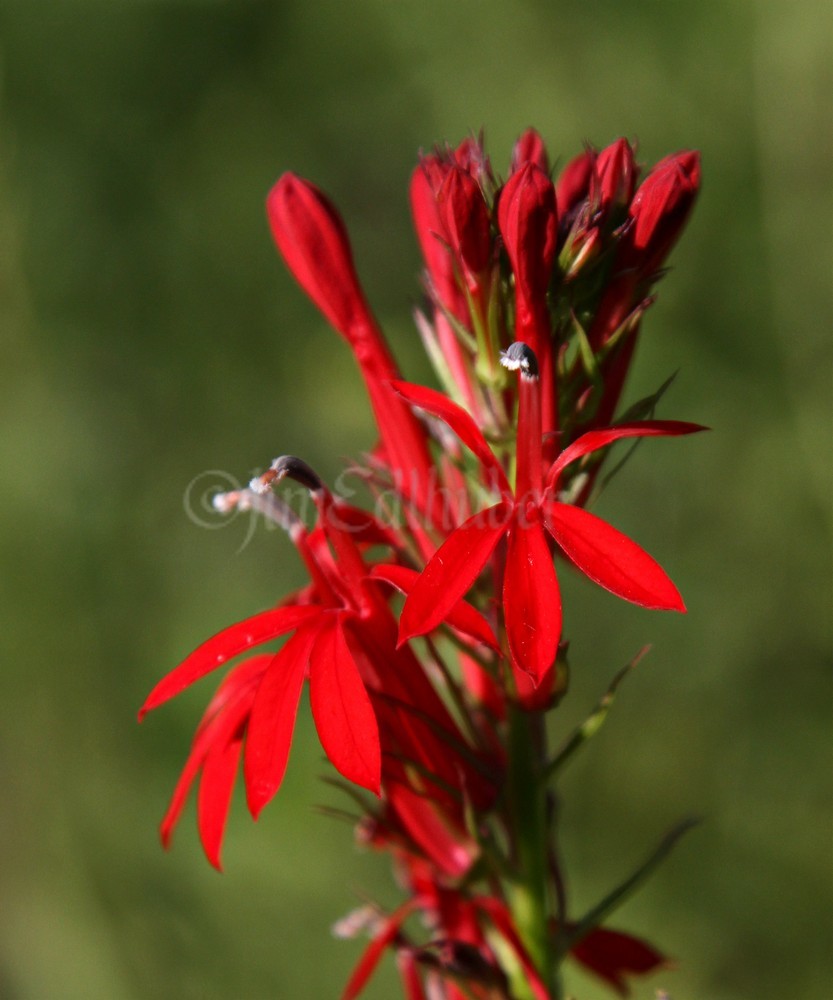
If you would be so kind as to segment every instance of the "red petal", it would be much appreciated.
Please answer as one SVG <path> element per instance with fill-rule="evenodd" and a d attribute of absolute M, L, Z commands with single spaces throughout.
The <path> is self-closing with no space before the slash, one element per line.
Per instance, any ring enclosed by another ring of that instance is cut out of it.
<path fill-rule="evenodd" d="M 573 505 L 553 502 L 545 504 L 547 527 L 559 545 L 580 570 L 596 583 L 620 597 L 647 608 L 685 612 L 685 605 L 676 587 L 658 563 L 637 544 L 597 516 Z"/>
<path fill-rule="evenodd" d="M 454 531 L 431 559 L 415 583 L 404 605 L 400 620 L 400 644 L 412 637 L 429 632 L 442 622 L 473 584 L 507 527 L 507 522 L 513 508 L 511 503 L 505 501 L 475 515 Z"/>
<path fill-rule="evenodd" d="M 204 760 L 213 734 L 211 728 L 207 728 L 197 737 L 174 789 L 170 802 L 160 825 L 160 838 L 164 849 L 169 849 L 174 830 L 187 800 L 187 796 Z"/>
<path fill-rule="evenodd" d="M 220 858 L 221 846 L 239 762 L 243 738 L 240 730 L 226 742 L 215 744 L 209 752 L 204 763 L 198 794 L 198 826 L 202 845 L 208 859 L 215 868 L 222 870 Z"/>
<path fill-rule="evenodd" d="M 240 653 L 269 640 L 279 637 L 321 611 L 316 607 L 289 606 L 263 612 L 227 628 L 202 644 L 177 667 L 155 686 L 139 712 L 140 721 L 147 713 L 178 694 L 188 686 Z"/>
<path fill-rule="evenodd" d="M 455 826 L 448 815 L 443 813 L 438 805 L 424 794 L 413 790 L 400 781 L 386 783 L 386 795 L 396 814 L 402 828 L 438 870 L 454 879 L 460 878 L 470 869 L 478 854 L 477 846 L 464 831 Z"/>
<path fill-rule="evenodd" d="M 482 643 L 499 652 L 500 647 L 491 627 L 485 617 L 467 601 L 459 600 L 446 616 L 445 622 L 451 627 L 477 642 Z M 404 567 L 391 564 L 373 566 L 371 577 L 382 580 L 406 595 L 410 593 L 419 575 L 417 571 Z"/>
<path fill-rule="evenodd" d="M 417 406 L 444 421 L 492 475 L 494 483 L 503 494 L 511 492 L 505 474 L 482 433 L 471 416 L 463 409 L 436 390 L 395 379 L 389 383 L 396 392 L 410 403 Z"/>
<path fill-rule="evenodd" d="M 363 990 L 376 968 L 386 948 L 396 937 L 399 932 L 400 928 L 407 918 L 418 906 L 418 901 L 413 899 L 405 903 L 396 910 L 384 921 L 381 931 L 373 939 L 363 953 L 344 990 L 341 1000 L 355 1000 Z"/>
<path fill-rule="evenodd" d="M 381 753 L 377 721 L 370 700 L 347 642 L 341 621 L 333 615 L 332 623 L 317 639 L 311 655 L 310 678 L 310 694 L 313 717 L 324 750 L 335 767 L 345 778 L 377 794 L 380 790 L 381 768 Z"/>
<path fill-rule="evenodd" d="M 325 509 L 329 525 L 333 529 L 349 532 L 357 542 L 372 545 L 382 545 L 397 546 L 397 540 L 393 532 L 386 527 L 371 513 L 337 499 Z"/>
<path fill-rule="evenodd" d="M 226 744 L 232 737 L 249 711 L 252 694 L 271 657 L 260 655 L 245 661 L 231 671 L 220 686 L 208 706 L 197 729 L 188 758 L 175 787 L 173 794 L 160 826 L 160 835 L 163 846 L 167 849 L 187 798 L 191 786 L 214 746 Z"/>
<path fill-rule="evenodd" d="M 554 661 L 561 632 L 562 619 L 560 594 L 552 557 L 537 512 L 535 518 L 528 526 L 513 522 L 509 532 L 503 598 L 507 636 L 511 653 L 518 666 L 532 677 L 537 684 L 542 679 Z"/>
<path fill-rule="evenodd" d="M 275 657 L 266 672 L 255 697 L 249 721 L 244 762 L 244 771 L 248 804 L 254 819 L 277 792 L 285 773 L 301 691 L 311 648 L 317 634 L 315 625 L 298 630 Z"/>
<path fill-rule="evenodd" d="M 427 995 L 423 987 L 419 972 L 419 965 L 414 952 L 402 949 L 397 956 L 397 962 L 406 1000 L 428 1000 Z"/>
<path fill-rule="evenodd" d="M 573 461 L 602 448 L 622 438 L 650 436 L 675 436 L 693 433 L 709 429 L 701 425 L 681 421 L 659 420 L 651 420 L 622 424 L 615 427 L 586 432 L 561 453 L 550 468 L 547 479 L 547 488 L 554 487 L 562 470 Z"/>
<path fill-rule="evenodd" d="M 610 984 L 620 995 L 627 996 L 629 992 L 624 974 L 646 974 L 668 965 L 668 960 L 648 943 L 631 935 L 607 929 L 595 929 L 570 950 L 574 959 Z"/>

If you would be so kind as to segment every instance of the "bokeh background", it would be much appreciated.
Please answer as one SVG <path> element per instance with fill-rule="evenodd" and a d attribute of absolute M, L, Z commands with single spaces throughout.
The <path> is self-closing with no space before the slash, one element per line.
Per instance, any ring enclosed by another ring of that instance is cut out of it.
<path fill-rule="evenodd" d="M 267 234 L 262 199 L 276 176 L 290 168 L 317 181 L 342 206 L 368 293 L 410 378 L 431 378 L 410 323 L 420 264 L 407 213 L 406 184 L 418 150 L 484 127 L 496 169 L 505 170 L 514 136 L 534 123 L 563 162 L 589 142 L 636 136 L 646 163 L 680 147 L 700 147 L 704 165 L 703 195 L 648 321 L 631 399 L 680 370 L 662 415 L 709 423 L 711 435 L 645 446 L 598 508 L 662 559 L 688 600 L 687 618 L 641 612 L 575 580 L 567 592 L 575 687 L 558 723 L 566 729 L 590 707 L 614 671 L 646 641 L 655 649 L 624 688 L 611 719 L 565 781 L 564 839 L 576 906 L 589 906 L 685 814 L 705 818 L 656 877 L 612 922 L 651 939 L 680 961 L 677 970 L 635 986 L 640 999 L 665 986 L 676 1000 L 826 1000 L 831 994 L 831 338 L 831 15 L 825 0 L 699 0 L 276 0 L 167 2 L 148 0 L 5 0 L 0 7 L 0 188 L 2 672 L 0 676 L 0 996 L 9 1000 L 334 998 L 360 947 L 331 939 L 328 927 L 366 891 L 388 904 L 398 899 L 382 859 L 355 851 L 349 829 L 312 811 L 335 794 L 316 779 L 325 770 L 305 708 L 284 790 L 255 826 L 236 798 L 220 877 L 203 860 L 189 809 L 169 855 L 159 849 L 155 831 L 212 682 L 136 725 L 135 712 L 153 682 L 210 632 L 270 604 L 303 577 L 288 541 L 241 518 L 221 527 L 199 505 L 208 487 L 246 478 L 280 452 L 297 452 L 329 477 L 374 437 L 351 358 L 286 275 Z M 397 996 L 389 963 L 367 997 Z M 579 1000 L 606 996 L 594 982 L 572 978 Z"/>

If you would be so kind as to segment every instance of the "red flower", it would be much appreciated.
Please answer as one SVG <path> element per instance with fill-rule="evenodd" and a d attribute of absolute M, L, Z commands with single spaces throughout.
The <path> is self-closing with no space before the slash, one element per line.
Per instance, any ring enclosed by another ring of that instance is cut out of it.
<path fill-rule="evenodd" d="M 500 540 L 506 535 L 507 549 L 502 601 L 507 638 L 514 665 L 540 682 L 554 662 L 561 631 L 561 604 L 557 579 L 546 536 L 550 536 L 573 563 L 592 580 L 618 596 L 647 608 L 684 611 L 685 607 L 677 589 L 659 565 L 635 543 L 593 514 L 556 499 L 559 479 L 568 464 L 625 437 L 687 434 L 703 429 L 698 425 L 674 421 L 643 421 L 586 433 L 561 453 L 544 476 L 541 447 L 540 389 L 535 356 L 526 345 L 516 343 L 505 353 L 508 366 L 521 369 L 517 441 L 517 473 L 515 489 L 511 490 L 498 460 L 467 413 L 432 390 L 396 381 L 393 386 L 405 399 L 443 419 L 477 457 L 502 496 L 497 504 L 479 513 L 457 528 L 431 558 L 407 599 L 400 619 L 400 642 L 430 631 L 443 621 L 476 580 Z"/>
<path fill-rule="evenodd" d="M 270 661 L 263 673 L 249 711 L 244 765 L 249 806 L 255 817 L 278 790 L 286 768 L 301 691 L 305 679 L 309 676 L 313 714 L 323 748 L 338 771 L 351 781 L 378 793 L 380 778 L 380 755 L 378 731 L 373 710 L 344 631 L 351 614 L 317 605 L 290 605 L 261 613 L 229 627 L 201 645 L 154 687 L 139 713 L 141 718 L 238 654 L 292 632 L 292 637 Z"/>

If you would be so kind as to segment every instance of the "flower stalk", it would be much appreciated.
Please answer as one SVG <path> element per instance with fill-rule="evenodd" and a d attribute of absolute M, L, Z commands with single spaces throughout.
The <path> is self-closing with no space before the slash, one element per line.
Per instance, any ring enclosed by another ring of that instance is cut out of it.
<path fill-rule="evenodd" d="M 665 158 L 641 179 L 633 145 L 621 138 L 600 152 L 588 147 L 552 179 L 544 140 L 531 128 L 518 139 L 505 181 L 495 174 L 480 138 L 425 154 L 411 177 L 409 197 L 424 268 L 425 301 L 414 315 L 443 391 L 405 380 L 363 293 L 344 222 L 325 194 L 307 180 L 285 173 L 267 197 L 267 213 L 274 240 L 292 275 L 354 354 L 378 428 L 378 442 L 358 466 L 374 509 L 347 504 L 303 459 L 283 454 L 246 487 L 214 497 L 218 515 L 250 509 L 284 530 L 309 575 L 306 587 L 202 643 L 152 689 L 140 711 L 140 719 L 210 673 L 229 667 L 202 719 L 160 829 L 168 848 L 190 790 L 196 786 L 199 835 L 207 858 L 217 869 L 238 771 L 253 818 L 278 794 L 289 760 L 300 700 L 308 692 L 314 725 L 336 777 L 326 779 L 349 797 L 350 811 L 326 806 L 325 814 L 355 821 L 357 842 L 390 858 L 403 899 L 390 913 L 366 904 L 337 924 L 339 937 L 367 933 L 371 939 L 343 992 L 344 1000 L 359 996 L 385 954 L 393 951 L 407 1000 L 564 1000 L 564 965 L 576 962 L 623 996 L 630 978 L 663 969 L 667 959 L 649 943 L 605 924 L 613 912 L 653 872 L 691 823 L 677 826 L 644 862 L 584 915 L 571 913 L 555 825 L 561 822 L 557 781 L 607 718 L 619 685 L 640 656 L 619 673 L 587 719 L 552 754 L 547 744 L 548 721 L 569 691 L 562 578 L 577 571 L 621 599 L 648 609 L 685 612 L 683 597 L 663 567 L 637 543 L 589 510 L 599 476 L 617 442 L 689 436 L 703 426 L 654 416 L 664 389 L 628 409 L 621 406 L 642 325 L 665 261 L 685 225 L 700 186 L 699 157 L 689 150 Z M 281 495 L 291 479 L 311 501 L 315 517 L 301 517 Z"/>

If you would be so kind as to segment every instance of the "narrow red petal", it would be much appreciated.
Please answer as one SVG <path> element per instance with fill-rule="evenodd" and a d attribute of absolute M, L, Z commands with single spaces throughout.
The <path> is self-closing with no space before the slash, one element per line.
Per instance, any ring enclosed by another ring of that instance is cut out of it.
<path fill-rule="evenodd" d="M 238 730 L 230 739 L 212 747 L 205 760 L 199 788 L 197 804 L 200 839 L 208 860 L 218 870 L 222 870 L 220 852 L 241 752 L 243 739 L 242 732 Z"/>
<path fill-rule="evenodd" d="M 397 962 L 406 1000 L 429 1000 L 423 987 L 419 970 L 419 964 L 414 952 L 402 949 L 397 956 Z"/>
<path fill-rule="evenodd" d="M 190 752 L 176 785 L 168 807 L 160 825 L 160 837 L 164 848 L 169 848 L 175 826 L 178 822 L 192 784 L 214 746 L 228 743 L 249 710 L 253 693 L 271 657 L 260 655 L 243 662 L 233 669 L 223 681 L 205 711 L 193 739 Z"/>
<path fill-rule="evenodd" d="M 249 721 L 244 761 L 244 771 L 248 804 L 254 819 L 276 793 L 282 781 L 287 764 L 300 697 L 311 647 L 317 634 L 316 627 L 311 625 L 296 632 L 275 657 L 266 672 L 255 697 Z"/>
<path fill-rule="evenodd" d="M 451 609 L 445 619 L 446 624 L 458 631 L 468 638 L 488 646 L 499 652 L 499 644 L 489 623 L 479 611 L 466 601 L 460 600 Z M 378 564 L 371 570 L 371 576 L 389 584 L 404 594 L 409 594 L 420 574 L 416 571 L 406 567 L 390 564 Z"/>
<path fill-rule="evenodd" d="M 547 487 L 552 488 L 556 483 L 560 473 L 569 464 L 577 459 L 600 449 L 618 440 L 625 438 L 652 436 L 675 436 L 693 433 L 709 429 L 701 425 L 681 421 L 663 420 L 648 420 L 638 422 L 628 423 L 604 429 L 590 431 L 582 435 L 559 455 L 550 468 L 547 479 Z"/>
<path fill-rule="evenodd" d="M 186 802 L 191 787 L 199 772 L 210 744 L 212 733 L 207 727 L 194 743 L 178 780 L 168 806 L 160 825 L 160 837 L 163 847 L 167 850 L 170 846 L 174 830 L 178 822 Z"/>
<path fill-rule="evenodd" d="M 344 777 L 376 794 L 380 792 L 381 770 L 381 751 L 376 716 L 347 642 L 342 624 L 338 617 L 332 615 L 332 623 L 319 636 L 312 650 L 310 672 L 310 694 L 312 713 L 322 746 L 331 762 Z"/>
<path fill-rule="evenodd" d="M 503 598 L 507 636 L 511 653 L 516 664 L 538 683 L 546 674 L 555 659 L 561 632 L 562 619 L 560 594 L 552 557 L 540 522 L 536 513 L 527 526 L 514 520 L 509 532 Z"/>
<path fill-rule="evenodd" d="M 547 527 L 559 545 L 580 570 L 596 583 L 618 596 L 646 608 L 685 612 L 685 605 L 676 587 L 658 563 L 636 543 L 597 516 L 575 506 L 551 501 L 545 505 Z"/>
<path fill-rule="evenodd" d="M 237 655 L 264 642 L 279 637 L 320 612 L 316 607 L 287 606 L 263 612 L 227 628 L 202 644 L 154 687 L 139 712 L 140 721 L 150 711 L 177 695 L 188 686 Z"/>
<path fill-rule="evenodd" d="M 513 505 L 505 501 L 475 515 L 454 531 L 436 552 L 415 583 L 404 605 L 400 620 L 400 644 L 417 635 L 425 634 L 438 626 L 448 615 L 473 584 L 506 529 Z"/>
<path fill-rule="evenodd" d="M 473 418 L 461 407 L 436 390 L 395 379 L 389 383 L 396 392 L 410 403 L 417 406 L 444 421 L 477 458 L 494 479 L 494 485 L 504 494 L 511 492 L 503 470 Z"/>
<path fill-rule="evenodd" d="M 414 791 L 398 781 L 386 783 L 386 795 L 397 816 L 399 822 L 409 836 L 438 870 L 454 879 L 460 878 L 470 869 L 478 854 L 477 845 L 464 831 L 455 827 L 448 815 L 443 813 L 440 806 L 422 793 Z"/>
<path fill-rule="evenodd" d="M 381 931 L 376 935 L 364 951 L 349 980 L 342 994 L 341 1000 L 353 1000 L 360 995 L 376 968 L 385 950 L 395 939 L 402 925 L 408 917 L 418 907 L 418 901 L 413 899 L 403 904 L 384 921 Z"/>

